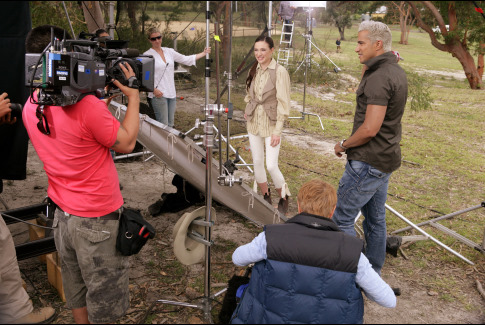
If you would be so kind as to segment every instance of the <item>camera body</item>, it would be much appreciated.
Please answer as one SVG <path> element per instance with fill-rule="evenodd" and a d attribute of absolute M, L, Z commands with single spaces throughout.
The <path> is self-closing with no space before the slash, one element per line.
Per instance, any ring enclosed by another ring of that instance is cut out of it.
<path fill-rule="evenodd" d="M 99 98 L 103 98 L 106 94 L 104 89 L 114 78 L 125 85 L 129 84 L 119 66 L 119 62 L 126 62 L 130 64 L 138 81 L 137 86 L 140 91 L 154 91 L 154 58 L 150 56 L 140 56 L 137 49 L 110 49 L 100 46 L 98 42 L 89 40 L 54 40 L 48 48 L 42 54 L 26 53 L 25 58 L 25 65 L 26 85 L 32 89 L 40 89 L 36 102 L 43 105 L 64 106 L 73 105 L 82 99 L 85 95 L 92 94 Z"/>

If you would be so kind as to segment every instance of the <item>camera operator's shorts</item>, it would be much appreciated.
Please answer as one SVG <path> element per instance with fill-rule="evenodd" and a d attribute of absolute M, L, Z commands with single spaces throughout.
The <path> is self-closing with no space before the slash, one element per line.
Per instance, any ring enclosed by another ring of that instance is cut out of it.
<path fill-rule="evenodd" d="M 111 219 L 77 217 L 63 212 L 57 207 L 53 225 L 56 248 L 60 256 L 63 286 L 68 308 L 73 309 L 87 307 L 89 322 L 94 323 L 114 323 L 125 313 L 129 306 L 129 279 L 128 275 L 129 265 L 128 257 L 122 256 L 116 249 L 116 241 L 119 225 L 119 220 Z"/>

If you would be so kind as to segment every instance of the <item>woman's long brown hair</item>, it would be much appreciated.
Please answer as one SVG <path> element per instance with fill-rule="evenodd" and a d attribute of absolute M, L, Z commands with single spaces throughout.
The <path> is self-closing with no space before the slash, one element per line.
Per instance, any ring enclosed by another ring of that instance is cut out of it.
<path fill-rule="evenodd" d="M 258 62 L 256 61 L 251 68 L 248 76 L 246 80 L 247 91 L 250 87 L 256 73 Z M 269 46 L 270 50 L 274 48 L 274 42 L 272 38 L 268 36 L 262 35 L 255 40 L 255 44 L 257 42 L 263 41 L 266 42 Z"/>

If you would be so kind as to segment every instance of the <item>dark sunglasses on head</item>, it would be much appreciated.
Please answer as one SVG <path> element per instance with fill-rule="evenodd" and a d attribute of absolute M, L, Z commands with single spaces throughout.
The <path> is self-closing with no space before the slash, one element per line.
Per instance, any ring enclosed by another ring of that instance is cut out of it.
<path fill-rule="evenodd" d="M 158 37 L 153 37 L 149 39 L 152 41 L 159 40 L 163 37 L 161 36 L 156 36 Z"/>
<path fill-rule="evenodd" d="M 50 131 L 47 119 L 44 113 L 44 105 L 38 105 L 36 111 L 36 116 L 39 120 L 38 124 L 37 122 L 37 127 L 41 133 L 45 134 L 46 135 L 50 135 Z"/>

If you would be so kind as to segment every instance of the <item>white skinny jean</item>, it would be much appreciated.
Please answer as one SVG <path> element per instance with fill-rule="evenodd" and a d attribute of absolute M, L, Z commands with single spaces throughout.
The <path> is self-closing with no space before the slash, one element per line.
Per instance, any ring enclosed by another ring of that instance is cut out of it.
<path fill-rule="evenodd" d="M 248 133 L 254 168 L 254 174 L 257 183 L 267 183 L 267 176 L 264 167 L 265 154 L 264 150 L 266 146 L 266 166 L 269 173 L 276 189 L 282 189 L 282 197 L 286 194 L 290 195 L 284 178 L 278 166 L 279 150 L 280 150 L 281 142 L 275 147 L 270 146 L 271 137 L 262 137 Z"/>

